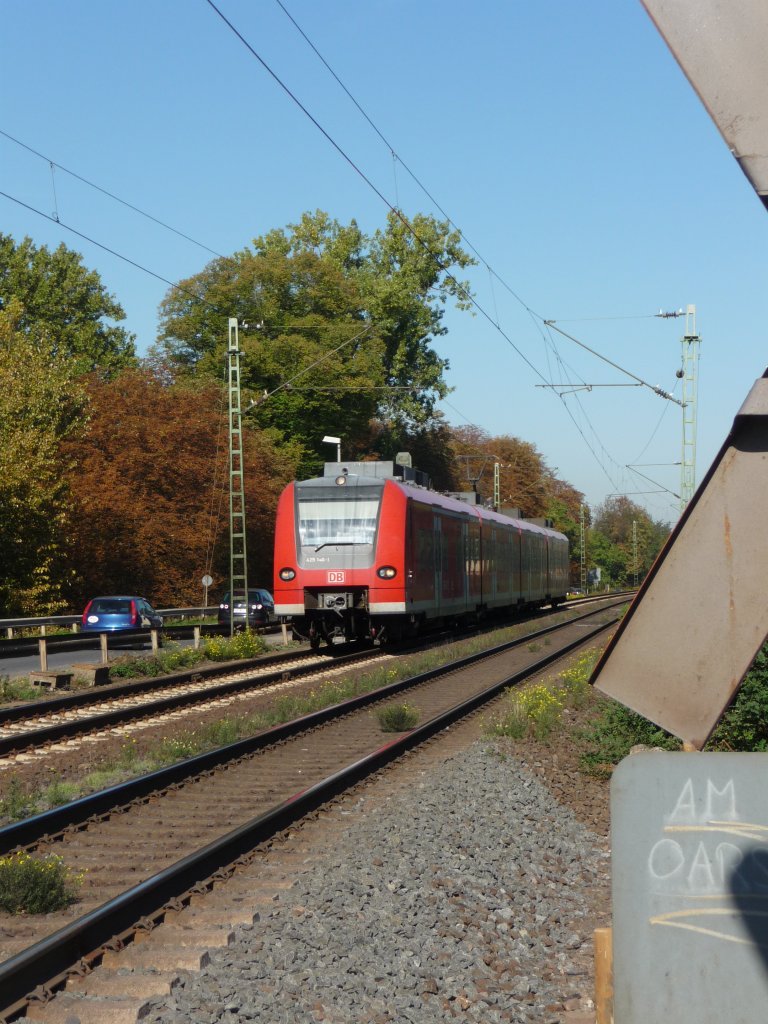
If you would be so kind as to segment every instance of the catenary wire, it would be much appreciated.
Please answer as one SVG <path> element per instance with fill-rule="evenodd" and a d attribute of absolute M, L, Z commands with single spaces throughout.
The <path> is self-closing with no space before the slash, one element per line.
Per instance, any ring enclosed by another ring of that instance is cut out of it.
<path fill-rule="evenodd" d="M 524 308 L 532 312 L 524 301 L 493 269 L 455 221 L 446 211 L 426 186 L 402 158 L 338 75 L 280 0 L 276 2 L 337 83 L 390 152 L 394 160 L 400 164 L 425 195 L 446 220 L 459 234 L 463 242 L 504 286 Z"/>
<path fill-rule="evenodd" d="M 222 258 L 226 258 L 222 254 L 137 206 L 125 200 L 103 187 L 46 156 L 2 129 L 0 129 L 0 135 L 48 163 L 53 173 L 54 166 L 72 177 L 169 231 L 214 255 Z"/>
<path fill-rule="evenodd" d="M 63 221 L 38 209 L 10 194 L 0 190 L 1 196 L 70 232 L 78 237 L 165 284 L 196 302 L 218 316 L 228 318 L 229 311 L 224 310 L 178 283 L 174 283 L 167 278 L 101 242 L 85 234 Z M 305 331 L 325 331 L 324 325 L 268 324 L 268 330 Z M 232 257 L 222 257 L 227 260 Z"/>
<path fill-rule="evenodd" d="M 544 380 L 546 379 L 531 362 L 512 341 L 506 333 L 501 328 L 498 321 L 498 312 L 495 318 L 491 317 L 485 310 L 453 276 L 435 254 L 430 252 L 428 246 L 419 237 L 412 227 L 397 209 L 393 208 L 381 193 L 373 186 L 372 182 L 363 175 L 369 186 L 373 188 L 384 202 L 397 214 L 419 243 L 426 248 L 430 255 L 441 267 L 444 273 L 453 281 L 456 286 L 476 307 L 483 315 L 502 335 L 518 354 L 536 374 Z M 64 227 L 85 240 L 100 247 L 111 254 L 148 273 L 172 287 L 178 289 L 187 294 L 196 301 L 202 303 L 210 308 L 214 309 L 219 315 L 224 315 L 222 311 L 218 310 L 205 300 L 194 294 L 169 281 L 161 275 L 149 270 L 136 262 L 122 255 L 109 247 L 99 243 L 73 228 L 69 225 L 62 223 L 57 216 L 49 218 L 59 223 Z M 152 220 L 171 231 L 200 246 L 215 255 L 222 256 L 220 254 L 187 235 L 168 225 L 137 207 L 121 199 L 102 187 L 69 170 L 61 165 L 55 164 L 67 173 L 102 192 L 110 197 L 142 215 Z M 386 144 L 386 140 L 376 127 L 351 94 L 341 82 L 330 67 L 311 42 L 307 38 L 305 34 L 301 32 L 304 37 L 323 62 L 334 76 L 350 97 L 382 139 Z M 432 201 L 449 221 L 449 222 L 455 226 L 455 222 L 449 217 L 442 208 L 424 187 L 419 180 L 401 158 L 397 155 L 392 147 L 390 147 L 394 159 L 400 162 L 404 168 L 411 176 L 423 189 Z M 209 0 L 208 1 L 213 8 L 222 18 L 249 49 L 253 54 L 276 79 L 283 88 L 286 88 L 262 60 L 258 55 L 249 45 L 241 35 L 221 13 L 215 5 Z M 532 310 L 502 278 L 486 264 L 490 276 L 492 272 L 504 287 L 522 304 L 533 318 L 536 317 L 542 318 Z M 38 152 L 25 144 L 15 139 L 7 133 L 0 131 L 3 135 L 32 152 L 43 159 L 48 159 Z M 331 137 L 327 135 L 318 123 L 306 109 L 299 102 L 299 105 L 306 114 L 326 136 L 331 143 L 336 145 Z M 457 229 L 462 238 L 465 242 L 478 256 L 480 255 L 474 247 L 459 229 Z M 293 18 L 289 15 L 284 6 L 279 4 L 289 18 L 296 24 Z M 588 348 L 588 346 L 583 346 L 599 358 L 603 358 L 599 354 Z M 337 145 L 336 147 L 345 158 L 350 160 Z M 350 161 L 357 172 L 362 173 L 357 166 Z M 298 100 L 287 90 L 294 101 L 298 103 Z M 53 174 L 54 161 L 49 161 L 51 165 L 51 169 Z M 8 195 L 6 196 L 14 201 L 21 202 Z M 619 370 L 623 369 L 612 363 L 611 365 L 617 366 Z M 580 344 L 577 339 L 570 338 Z M 634 377 L 627 371 L 623 371 Z M 562 363 L 558 356 L 558 361 Z M 593 428 L 593 433 L 597 436 Z M 31 206 L 27 208 L 33 209 Z M 41 211 L 33 211 L 39 213 Z M 605 361 L 611 362 L 609 359 Z M 296 27 L 301 31 L 297 25 Z M 21 205 L 27 206 L 22 203 Z M 39 214 L 45 216 L 45 214 Z M 645 385 L 651 387 L 651 385 Z"/>
<path fill-rule="evenodd" d="M 456 228 L 463 241 L 486 267 L 489 275 L 494 306 L 496 307 L 492 281 L 494 276 L 527 311 L 543 320 L 498 274 L 471 243 L 462 230 L 405 162 L 352 93 L 287 9 L 282 0 L 274 0 L 280 8 L 377 135 L 414 181 L 450 224 Z M 620 316 L 580 318 L 584 320 L 610 320 L 652 318 L 657 314 L 644 314 L 637 316 Z M 616 364 L 610 363 L 616 368 L 635 378 L 640 383 L 659 393 L 657 389 L 636 377 Z M 500 329 L 499 319 L 497 310 L 495 318 L 487 317 L 494 327 Z M 601 355 L 587 346 L 581 345 L 601 360 Z M 578 344 L 583 344 L 564 332 L 560 332 L 566 337 Z M 554 321 L 543 321 L 554 326 Z"/>
<path fill-rule="evenodd" d="M 500 283 L 526 310 L 534 322 L 536 317 L 543 320 L 491 267 L 433 195 L 394 149 L 392 145 L 284 5 L 281 0 L 275 1 L 370 126 L 391 153 L 394 163 L 399 162 L 417 185 L 451 225 L 455 227 L 463 241 L 486 267 L 488 272 L 495 312 L 495 319 L 487 318 L 501 332 L 492 279 L 495 275 Z M 606 456 L 621 471 L 621 466 L 607 451 L 579 400 L 579 407 L 594 437 Z M 667 400 L 671 398 L 669 394 L 647 383 L 606 358 L 611 365 L 632 377 L 636 382 L 636 386 L 646 386 Z M 643 314 L 634 316 L 611 316 L 579 318 L 584 321 L 599 320 L 650 319 L 656 314 Z M 553 351 L 565 377 L 569 380 L 565 366 L 549 329 L 548 334 Z M 604 357 L 561 330 L 561 334 L 585 348 L 598 358 Z M 552 369 L 547 352 L 546 336 L 537 323 L 545 341 L 545 352 L 549 374 L 552 380 Z M 606 472 L 602 462 L 598 459 L 602 469 Z M 590 445 L 593 456 L 598 457 Z M 555 326 L 551 321 L 547 326 Z M 561 393 L 558 397 L 563 400 Z"/>
<path fill-rule="evenodd" d="M 281 88 L 315 126 L 342 158 L 368 186 L 400 222 L 452 283 L 467 302 L 471 303 L 486 320 L 494 326 L 520 357 L 540 379 L 547 380 L 541 372 L 502 329 L 496 326 L 491 316 L 479 302 L 455 276 L 445 264 L 421 237 L 405 215 L 387 199 L 381 191 L 319 122 L 216 5 L 212 0 L 205 0 L 214 11 Z"/>

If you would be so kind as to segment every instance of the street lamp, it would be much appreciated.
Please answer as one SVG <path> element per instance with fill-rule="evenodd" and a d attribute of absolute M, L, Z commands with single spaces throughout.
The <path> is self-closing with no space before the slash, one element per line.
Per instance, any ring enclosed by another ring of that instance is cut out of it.
<path fill-rule="evenodd" d="M 337 462 L 340 463 L 341 461 L 341 438 L 327 435 L 323 437 L 323 443 L 334 444 L 336 445 L 337 455 Z"/>

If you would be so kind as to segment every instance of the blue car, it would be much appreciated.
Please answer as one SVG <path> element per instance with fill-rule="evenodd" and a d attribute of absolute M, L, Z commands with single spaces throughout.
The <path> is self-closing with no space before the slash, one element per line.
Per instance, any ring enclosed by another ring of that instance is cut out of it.
<path fill-rule="evenodd" d="M 152 607 L 145 598 L 137 596 L 103 596 L 92 599 L 85 608 L 82 617 L 81 631 L 108 632 L 146 628 L 161 628 L 164 620 Z"/>

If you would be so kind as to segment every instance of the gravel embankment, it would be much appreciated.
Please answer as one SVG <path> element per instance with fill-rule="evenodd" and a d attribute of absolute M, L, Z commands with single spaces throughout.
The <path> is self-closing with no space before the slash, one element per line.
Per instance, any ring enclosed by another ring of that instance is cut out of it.
<path fill-rule="evenodd" d="M 447 761 L 436 785 L 429 782 L 411 795 L 400 793 L 370 816 L 356 817 L 334 850 L 279 897 L 254 926 L 240 929 L 237 944 L 212 953 L 212 963 L 202 974 L 189 977 L 143 1019 L 148 1024 L 212 1024 L 257 1021 L 271 1024 L 416 1022 L 426 1024 L 454 1018 L 485 1023 L 558 1024 L 567 1011 L 589 1006 L 592 993 L 591 963 L 596 894 L 607 892 L 609 865 L 605 839 L 586 830 L 515 757 L 492 754 L 486 741 Z"/>

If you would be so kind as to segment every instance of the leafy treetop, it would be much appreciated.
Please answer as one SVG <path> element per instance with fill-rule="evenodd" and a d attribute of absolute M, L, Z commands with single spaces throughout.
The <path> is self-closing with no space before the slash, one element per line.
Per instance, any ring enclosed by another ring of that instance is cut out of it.
<path fill-rule="evenodd" d="M 338 433 L 354 444 L 366 434 L 371 417 L 421 428 L 434 416 L 436 400 L 448 392 L 443 375 L 448 364 L 430 346 L 446 330 L 443 321 L 445 303 L 452 298 L 461 309 L 470 306 L 469 286 L 456 280 L 452 271 L 472 264 L 449 225 L 422 214 L 411 219 L 412 232 L 396 214 L 390 214 L 386 228 L 366 237 L 354 222 L 346 227 L 319 211 L 304 214 L 299 223 L 258 237 L 250 247 L 224 259 L 214 260 L 199 274 L 171 290 L 162 304 L 160 350 L 179 372 L 221 375 L 230 315 L 249 325 L 241 342 L 243 361 L 241 383 L 256 396 L 271 396 L 255 411 L 260 425 L 302 442 L 306 450 L 320 456 L 322 433 Z"/>
<path fill-rule="evenodd" d="M 109 373 L 135 362 L 134 337 L 123 328 L 106 322 L 125 319 L 123 309 L 104 287 L 97 273 L 83 266 L 80 255 L 61 244 L 53 252 L 44 246 L 37 248 L 28 236 L 17 244 L 10 235 L 0 234 L 0 299 L 6 307 L 14 297 L 22 305 L 16 328 L 34 338 L 43 331 L 53 354 L 71 359 L 81 374 L 97 369 Z"/>
<path fill-rule="evenodd" d="M 83 429 L 86 419 L 85 388 L 73 362 L 59 352 L 38 324 L 21 328 L 26 313 L 15 297 L 0 312 L 0 565 L 0 608 L 7 614 L 54 613 L 62 608 L 67 576 L 61 572 L 62 551 L 66 544 L 69 522 L 67 473 L 72 463 L 63 455 L 62 444 Z"/>

